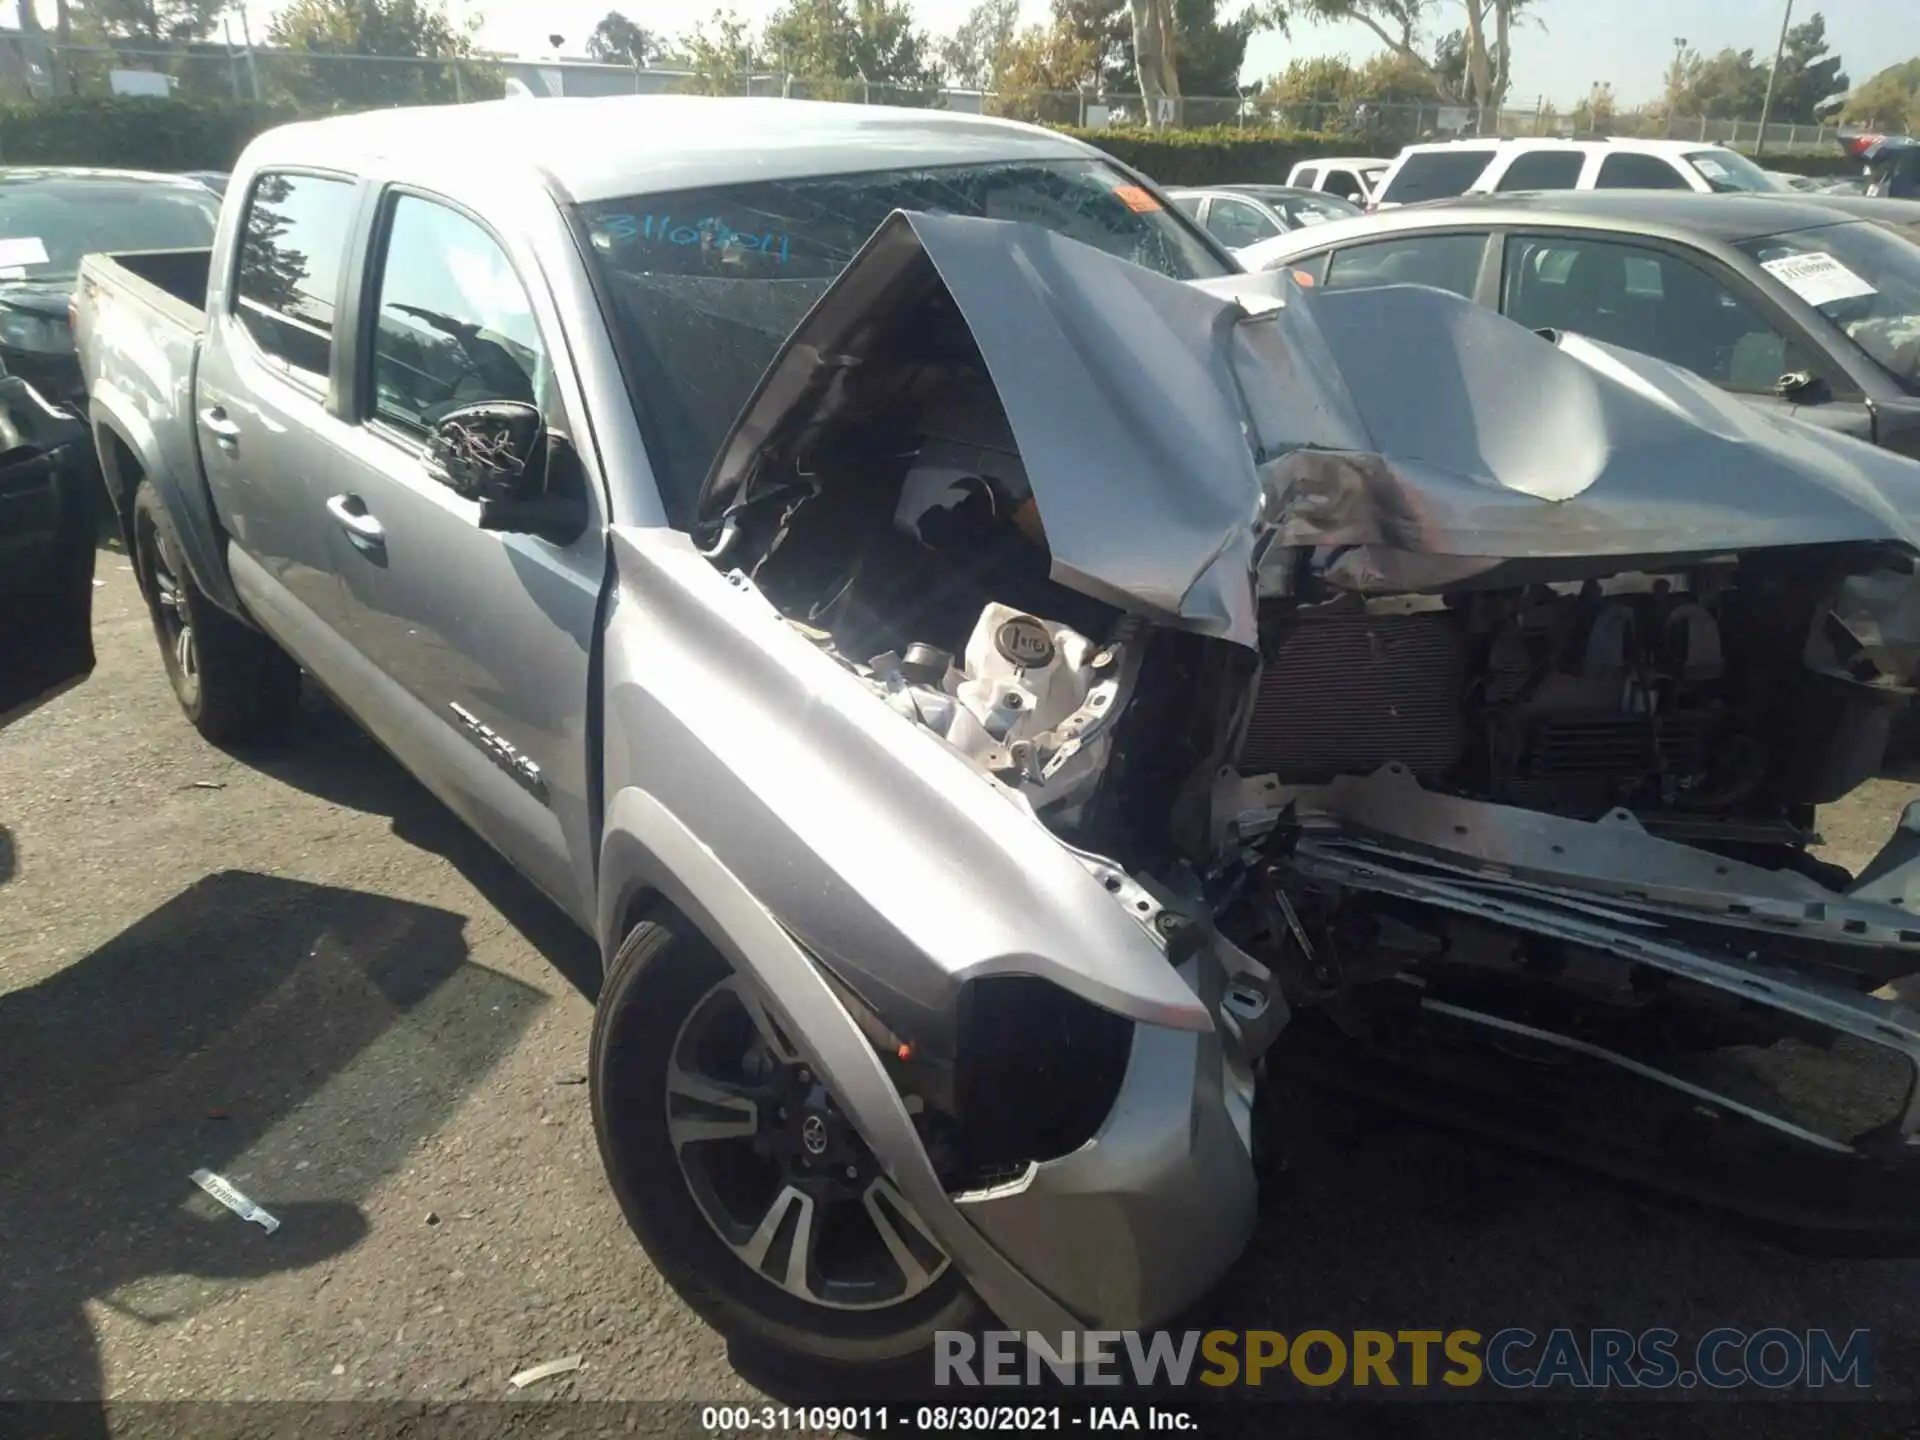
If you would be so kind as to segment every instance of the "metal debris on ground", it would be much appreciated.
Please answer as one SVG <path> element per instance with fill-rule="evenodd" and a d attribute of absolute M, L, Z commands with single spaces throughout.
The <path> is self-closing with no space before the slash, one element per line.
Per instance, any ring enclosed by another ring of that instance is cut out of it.
<path fill-rule="evenodd" d="M 196 1185 L 243 1220 L 260 1225 L 269 1235 L 279 1229 L 280 1221 L 249 1199 L 222 1176 L 203 1168 L 193 1171 L 190 1177 Z"/>
<path fill-rule="evenodd" d="M 584 1362 L 584 1356 L 577 1354 L 563 1358 L 541 1363 L 523 1370 L 510 1377 L 508 1383 L 511 1388 L 520 1389 L 541 1380 L 582 1369 Z"/>
<path fill-rule="evenodd" d="M 225 789 L 225 782 L 201 780 L 197 780 L 191 783 L 191 788 L 214 790 Z"/>
<path fill-rule="evenodd" d="M 568 1074 L 555 1077 L 554 1084 L 561 1086 L 579 1086 L 587 1084 L 585 1075 Z"/>

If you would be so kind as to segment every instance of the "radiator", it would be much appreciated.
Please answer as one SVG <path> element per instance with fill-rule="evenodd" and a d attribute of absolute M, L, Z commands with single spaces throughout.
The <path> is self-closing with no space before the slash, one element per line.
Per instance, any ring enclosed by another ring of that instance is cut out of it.
<path fill-rule="evenodd" d="M 1243 771 L 1278 774 L 1288 782 L 1313 783 L 1341 774 L 1364 773 L 1396 760 L 1423 778 L 1438 778 L 1459 763 L 1467 739 L 1462 704 L 1466 667 L 1465 640 L 1456 616 L 1431 612 L 1410 615 L 1291 618 L 1264 626 L 1268 656 L 1238 764 Z"/>

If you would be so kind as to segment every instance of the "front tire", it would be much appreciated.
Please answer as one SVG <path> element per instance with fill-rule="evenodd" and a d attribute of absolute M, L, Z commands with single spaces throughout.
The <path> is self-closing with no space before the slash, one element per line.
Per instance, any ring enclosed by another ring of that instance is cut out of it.
<path fill-rule="evenodd" d="M 218 745 L 274 737 L 283 731 L 298 710 L 301 677 L 298 665 L 267 636 L 240 623 L 214 605 L 194 583 L 172 518 L 151 481 L 140 482 L 132 506 L 133 565 L 150 614 L 168 677 L 181 709 L 203 738 Z"/>
<path fill-rule="evenodd" d="M 644 922 L 626 939 L 602 986 L 595 1017 L 589 1074 L 595 1128 L 609 1180 L 631 1228 L 659 1271 L 690 1306 L 722 1335 L 773 1359 L 814 1372 L 927 1375 L 936 1331 L 969 1329 L 984 1318 L 981 1305 L 926 1232 L 760 1000 L 758 989 L 678 917 L 669 924 Z"/>

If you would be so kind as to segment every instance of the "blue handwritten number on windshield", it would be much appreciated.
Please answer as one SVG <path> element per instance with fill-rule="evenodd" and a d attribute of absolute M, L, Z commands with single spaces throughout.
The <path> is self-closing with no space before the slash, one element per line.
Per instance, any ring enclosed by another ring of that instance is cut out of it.
<path fill-rule="evenodd" d="M 784 232 L 769 231 L 762 233 L 736 230 L 717 219 L 710 217 L 691 222 L 674 220 L 671 215 L 652 215 L 613 214 L 603 217 L 604 231 L 618 243 L 627 244 L 637 240 L 713 250 L 751 250 L 768 256 L 785 265 L 790 258 L 790 236 Z"/>

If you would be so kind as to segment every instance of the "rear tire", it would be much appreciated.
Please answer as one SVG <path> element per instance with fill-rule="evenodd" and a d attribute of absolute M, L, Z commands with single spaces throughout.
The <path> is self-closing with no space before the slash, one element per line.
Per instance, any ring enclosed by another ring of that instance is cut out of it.
<path fill-rule="evenodd" d="M 283 732 L 299 708 L 301 673 L 297 664 L 268 637 L 219 610 L 198 588 L 186 566 L 177 528 L 151 481 L 142 480 L 132 503 L 133 565 L 150 614 L 168 677 L 180 707 L 200 735 L 215 745 L 269 738 Z"/>
<path fill-rule="evenodd" d="M 985 1311 L 955 1268 L 942 1257 L 917 1284 L 900 1268 L 897 1301 L 880 1298 L 857 1307 L 808 1300 L 778 1278 L 792 1275 L 792 1250 L 815 1211 L 801 1210 L 790 1231 L 785 1215 L 758 1268 L 721 1234 L 714 1189 L 694 1155 L 704 1145 L 738 1146 L 716 1170 L 732 1171 L 761 1159 L 756 1138 L 687 1139 L 684 1119 L 670 1118 L 670 1107 L 685 1113 L 684 1097 L 707 1082 L 682 1067 L 697 1044 L 704 1015 L 725 1010 L 740 993 L 757 998 L 706 940 L 677 916 L 670 924 L 642 923 L 624 943 L 600 990 L 593 1030 L 589 1071 L 595 1128 L 607 1174 L 630 1227 L 661 1274 L 708 1324 L 761 1359 L 827 1382 L 927 1382 L 936 1331 L 969 1329 L 984 1321 Z M 865 1157 L 826 1151 L 835 1180 L 862 1172 L 846 1189 L 889 1183 Z M 753 1117 L 742 1128 L 775 1128 L 775 1101 L 740 1101 L 733 1115 Z M 861 1202 L 823 1198 L 820 1224 L 852 1207 L 857 1221 Z M 752 1017 L 744 1006 L 735 1020 L 734 1035 L 751 1035 Z M 804 1288 L 828 1293 L 834 1283 L 824 1278 Z M 766 1184 L 775 1189 L 786 1183 L 775 1170 Z M 748 1203 L 746 1225 L 764 1206 Z M 810 1171 L 800 1182 L 810 1185 L 824 1176 Z M 730 1118 L 723 1102 L 711 1118 Z"/>

